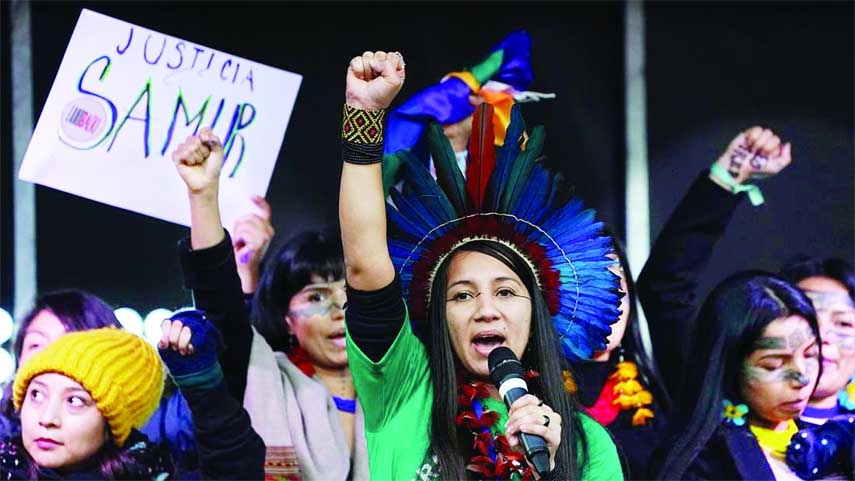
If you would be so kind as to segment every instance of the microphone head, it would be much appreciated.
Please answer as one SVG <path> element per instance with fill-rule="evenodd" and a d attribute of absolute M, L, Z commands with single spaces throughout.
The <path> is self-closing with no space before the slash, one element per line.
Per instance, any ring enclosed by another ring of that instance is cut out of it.
<path fill-rule="evenodd" d="M 488 363 L 491 379 L 497 387 L 505 380 L 510 377 L 524 378 L 524 369 L 520 361 L 511 349 L 503 345 L 492 350 L 488 356 Z"/>

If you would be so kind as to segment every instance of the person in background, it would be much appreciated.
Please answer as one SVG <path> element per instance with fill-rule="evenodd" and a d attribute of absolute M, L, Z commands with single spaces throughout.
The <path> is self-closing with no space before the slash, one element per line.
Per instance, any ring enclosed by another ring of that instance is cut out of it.
<path fill-rule="evenodd" d="M 160 355 L 191 411 L 194 438 L 196 442 L 200 463 L 202 479 L 231 480 L 235 479 L 260 480 L 265 479 L 264 466 L 266 448 L 262 439 L 252 427 L 250 417 L 239 401 L 230 395 L 217 356 L 223 345 L 222 337 L 201 311 L 187 308 L 174 312 L 162 325 L 162 335 L 157 345 Z"/>
<path fill-rule="evenodd" d="M 670 410 L 671 399 L 679 388 L 681 352 L 685 347 L 696 311 L 694 296 L 698 280 L 712 255 L 712 251 L 736 208 L 744 197 L 748 180 L 775 175 L 791 162 L 790 145 L 783 143 L 771 130 L 754 126 L 738 134 L 710 169 L 704 169 L 693 182 L 658 237 L 635 288 L 626 258 L 620 242 L 615 241 L 614 254 L 620 261 L 621 290 L 625 293 L 619 321 L 613 325 L 607 348 L 594 354 L 592 362 L 580 362 L 575 369 L 581 402 L 585 410 L 612 432 L 628 463 L 629 478 L 647 479 L 651 455 L 661 436 Z M 636 289 L 646 314 L 654 349 L 655 364 L 643 347 L 637 317 L 634 312 Z M 733 185 L 729 185 L 719 179 L 720 175 L 727 175 Z"/>
<path fill-rule="evenodd" d="M 779 273 L 805 292 L 815 307 L 820 326 L 823 349 L 823 374 L 807 408 L 802 415 L 803 420 L 818 424 L 837 416 L 855 414 L 855 345 L 855 271 L 851 263 L 843 259 L 798 256 L 784 263 Z"/>
<path fill-rule="evenodd" d="M 697 288 L 700 277 L 709 263 L 716 245 L 723 235 L 737 207 L 747 198 L 757 205 L 763 200 L 758 187 L 750 181 L 776 175 L 792 162 L 791 145 L 784 142 L 771 130 L 756 126 L 744 130 L 735 136 L 721 155 L 709 168 L 700 172 L 671 214 L 653 244 L 648 258 L 637 280 L 639 300 L 647 318 L 653 350 L 653 355 L 668 393 L 673 397 L 681 388 L 684 362 L 688 355 L 694 320 L 697 314 Z"/>
<path fill-rule="evenodd" d="M 21 366 L 30 356 L 66 333 L 111 326 L 121 327 L 111 307 L 95 295 L 79 289 L 62 289 L 42 293 L 35 301 L 32 307 L 18 320 L 15 337 L 12 344 L 13 355 L 17 366 Z M 13 436 L 20 433 L 20 422 L 13 402 L 12 381 L 4 384 L 2 400 L 0 398 L 0 427 L 3 436 Z"/>
<path fill-rule="evenodd" d="M 669 418 L 669 433 L 650 467 L 656 470 L 655 479 L 699 479 L 714 480 L 797 479 L 796 475 L 785 461 L 787 447 L 792 437 L 805 424 L 798 419 L 815 388 L 821 372 L 822 356 L 816 315 L 808 298 L 798 289 L 779 277 L 763 271 L 741 271 L 727 277 L 714 288 L 701 307 L 693 337 L 686 339 L 688 356 L 682 390 L 676 395 L 675 410 Z"/>
<path fill-rule="evenodd" d="M 187 186 L 192 218 L 190 236 L 179 243 L 179 253 L 186 286 L 192 290 L 196 308 L 201 309 L 228 342 L 219 357 L 231 395 L 241 401 L 251 417 L 253 426 L 267 445 L 265 470 L 268 476 L 326 480 L 369 479 L 363 428 L 363 417 L 350 376 L 344 344 L 343 309 L 344 305 L 343 266 L 339 241 L 327 236 L 308 234 L 296 237 L 273 255 L 265 266 L 253 300 L 253 318 L 260 331 L 253 329 L 244 301 L 230 234 L 223 229 L 217 200 L 223 147 L 209 129 L 202 129 L 198 135 L 189 138 L 172 153 L 178 173 Z"/>
<path fill-rule="evenodd" d="M 138 430 L 159 405 L 163 389 L 165 369 L 155 349 L 139 336 L 115 327 L 103 327 L 64 334 L 30 357 L 17 371 L 14 382 L 14 404 L 20 414 L 21 434 L 0 441 L 0 477 L 10 479 L 165 479 L 174 474 L 169 454 L 150 442 Z"/>
<path fill-rule="evenodd" d="M 13 349 L 17 365 L 22 366 L 30 357 L 67 333 L 107 327 L 122 327 L 111 307 L 96 295 L 80 289 L 59 289 L 40 294 L 30 310 L 24 314 L 18 324 Z M 175 385 L 167 378 L 160 406 L 140 429 L 152 443 L 161 445 L 169 451 L 178 475 L 183 479 L 196 479 L 200 476 L 197 452 L 193 434 L 193 426 L 186 401 L 177 392 Z M 0 401 L 0 424 L 3 430 L 1 435 L 12 436 L 20 432 L 20 422 L 13 401 L 11 381 L 4 386 L 3 397 Z"/>

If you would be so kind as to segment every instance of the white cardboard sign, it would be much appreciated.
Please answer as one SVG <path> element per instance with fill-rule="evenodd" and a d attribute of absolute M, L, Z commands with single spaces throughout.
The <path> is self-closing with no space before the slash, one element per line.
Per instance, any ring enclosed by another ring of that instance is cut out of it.
<path fill-rule="evenodd" d="M 253 210 L 252 194 L 265 196 L 303 76 L 176 38 L 84 9 L 78 20 L 46 102 L 32 136 L 19 173 L 21 179 L 164 220 L 189 226 L 190 220 L 186 188 L 172 163 L 171 154 L 180 143 L 203 127 L 211 127 L 224 143 L 226 154 L 220 181 L 220 204 L 225 228 L 230 228 L 237 217 Z"/>

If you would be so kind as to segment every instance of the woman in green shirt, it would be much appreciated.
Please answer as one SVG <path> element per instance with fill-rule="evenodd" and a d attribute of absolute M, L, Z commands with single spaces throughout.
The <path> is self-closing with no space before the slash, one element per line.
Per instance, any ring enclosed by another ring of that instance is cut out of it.
<path fill-rule="evenodd" d="M 381 176 L 384 113 L 403 84 L 404 66 L 400 53 L 367 52 L 351 60 L 348 70 L 343 129 L 343 166 L 340 196 L 340 214 L 348 290 L 346 317 L 349 363 L 364 410 L 371 479 L 619 479 L 623 476 L 616 448 L 605 429 L 576 409 L 562 373 L 571 360 L 583 359 L 602 348 L 618 313 L 617 276 L 609 272 L 610 239 L 601 233 L 602 226 L 579 202 L 560 195 L 558 179 L 535 162 L 542 149 L 543 130 L 536 127 L 527 137 L 518 107 L 513 111 L 506 144 L 496 153 L 490 131 L 491 109 L 484 105 L 476 112 L 470 146 L 470 168 L 465 185 L 448 142 L 437 125 L 429 129 L 428 137 L 439 180 L 435 181 L 419 161 L 401 151 L 405 175 L 403 191 L 393 190 L 389 216 L 393 234 L 387 245 L 385 196 Z M 509 347 L 525 367 L 528 392 L 507 408 L 490 378 L 487 357 L 498 346 Z M 522 433 L 542 437 L 549 451 L 549 465 L 539 472 L 527 461 L 518 437 Z"/>

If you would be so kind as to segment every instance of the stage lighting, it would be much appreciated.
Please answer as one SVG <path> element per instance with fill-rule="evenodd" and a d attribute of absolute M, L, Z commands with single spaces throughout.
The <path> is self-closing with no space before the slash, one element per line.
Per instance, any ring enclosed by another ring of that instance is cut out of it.
<path fill-rule="evenodd" d="M 171 315 L 172 311 L 164 308 L 156 308 L 147 314 L 144 321 L 144 337 L 149 341 L 156 344 L 161 337 L 161 323 Z"/>
<path fill-rule="evenodd" d="M 143 332 L 143 322 L 141 317 L 138 312 L 131 308 L 126 307 L 122 307 L 114 310 L 115 315 L 124 328 L 128 331 L 138 335 L 142 336 Z"/>
<path fill-rule="evenodd" d="M 6 343 L 11 337 L 14 331 L 14 322 L 12 316 L 4 309 L 0 308 L 0 344 Z"/>

